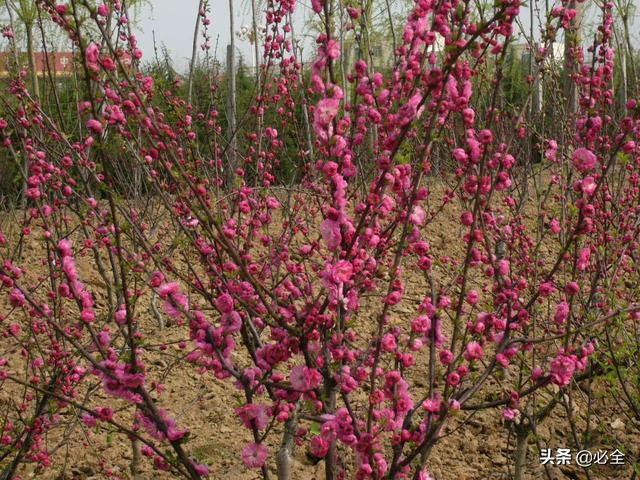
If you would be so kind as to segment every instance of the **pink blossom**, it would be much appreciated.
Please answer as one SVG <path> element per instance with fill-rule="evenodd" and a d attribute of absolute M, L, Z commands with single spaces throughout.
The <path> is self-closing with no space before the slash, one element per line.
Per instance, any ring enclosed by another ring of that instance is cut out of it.
<path fill-rule="evenodd" d="M 197 474 L 201 476 L 205 477 L 209 475 L 209 467 L 205 465 L 197 463 L 192 461 L 191 465 Z"/>
<path fill-rule="evenodd" d="M 161 272 L 157 271 L 155 271 L 152 275 L 150 280 L 149 282 L 149 286 L 153 288 L 158 288 L 164 281 L 164 276 Z"/>
<path fill-rule="evenodd" d="M 569 316 L 569 306 L 566 301 L 562 301 L 557 305 L 556 310 L 554 317 L 554 322 L 558 325 L 564 324 Z"/>
<path fill-rule="evenodd" d="M 355 20 L 359 18 L 360 14 L 360 12 L 357 8 L 351 7 L 347 7 L 347 11 L 351 19 Z"/>
<path fill-rule="evenodd" d="M 144 445 L 143 447 L 142 445 L 141 451 L 142 455 L 143 455 L 150 458 L 154 456 L 154 452 L 152 448 L 150 446 L 146 445 Z"/>
<path fill-rule="evenodd" d="M 572 162 L 576 169 L 577 169 L 581 172 L 591 171 L 595 169 L 597 165 L 597 158 L 595 154 L 589 150 L 585 148 L 579 148 L 574 151 L 572 158 Z"/>
<path fill-rule="evenodd" d="M 183 294 L 178 292 L 172 294 L 163 304 L 165 311 L 168 315 L 174 318 L 178 318 L 182 314 L 181 310 L 188 310 L 188 298 Z"/>
<path fill-rule="evenodd" d="M 416 118 L 420 117 L 422 113 L 423 108 L 418 109 L 422 101 L 423 97 L 419 92 L 410 98 L 399 110 L 399 124 L 403 126 L 407 125 Z"/>
<path fill-rule="evenodd" d="M 271 209 L 275 209 L 279 208 L 280 205 L 278 201 L 275 197 L 270 197 L 272 196 L 268 197 L 267 197 L 266 201 L 267 207 Z"/>
<path fill-rule="evenodd" d="M 339 42 L 333 39 L 332 39 L 327 42 L 326 47 L 326 53 L 329 58 L 334 60 L 340 57 L 341 52 L 340 51 L 340 46 Z"/>
<path fill-rule="evenodd" d="M 549 140 L 548 144 L 548 148 L 545 151 L 545 158 L 546 158 L 551 161 L 555 162 L 557 159 L 557 153 L 558 145 L 556 141 L 554 140 Z"/>
<path fill-rule="evenodd" d="M 91 42 L 85 51 L 85 56 L 88 64 L 92 66 L 97 66 L 98 59 L 100 50 L 98 45 L 92 42 Z"/>
<path fill-rule="evenodd" d="M 185 436 L 187 432 L 185 431 L 180 431 L 176 429 L 173 427 L 169 427 L 167 431 L 167 439 L 172 442 L 179 440 Z"/>
<path fill-rule="evenodd" d="M 424 224 L 426 217 L 426 215 L 425 210 L 418 206 L 414 206 L 410 215 L 409 220 L 411 224 L 415 225 L 420 226 Z"/>
<path fill-rule="evenodd" d="M 509 274 L 510 269 L 510 265 L 508 260 L 502 260 L 498 261 L 498 272 L 501 276 L 505 276 Z"/>
<path fill-rule="evenodd" d="M 115 321 L 118 325 L 122 325 L 126 324 L 127 320 L 127 314 L 126 309 L 124 304 L 123 303 L 115 313 L 114 315 Z"/>
<path fill-rule="evenodd" d="M 565 287 L 565 293 L 570 296 L 576 295 L 580 290 L 580 288 L 577 282 L 573 281 L 570 281 Z"/>
<path fill-rule="evenodd" d="M 438 398 L 429 398 L 422 403 L 422 407 L 426 410 L 431 413 L 438 413 L 440 410 L 442 403 L 440 399 Z"/>
<path fill-rule="evenodd" d="M 635 149 L 636 147 L 636 143 L 633 141 L 626 141 L 622 147 L 623 152 L 627 154 L 631 154 Z"/>
<path fill-rule="evenodd" d="M 97 11 L 99 16 L 106 17 L 109 15 L 109 8 L 106 4 L 103 4 L 99 5 Z"/>
<path fill-rule="evenodd" d="M 236 414 L 239 416 L 246 428 L 251 428 L 254 426 L 259 430 L 263 430 L 268 424 L 270 420 L 270 412 L 267 406 L 260 404 L 249 404 L 244 406 L 243 406 L 236 409 Z"/>
<path fill-rule="evenodd" d="M 427 315 L 422 315 L 413 320 L 411 326 L 413 332 L 422 335 L 426 335 L 429 331 L 431 327 L 431 320 Z"/>
<path fill-rule="evenodd" d="M 178 292 L 179 290 L 179 285 L 175 282 L 169 282 L 171 283 L 166 283 L 159 286 L 158 290 L 158 294 L 159 294 L 161 298 L 165 299 L 169 297 L 171 295 Z"/>
<path fill-rule="evenodd" d="M 323 169 L 324 174 L 329 178 L 332 178 L 337 172 L 338 174 L 338 169 L 339 167 L 337 163 L 332 161 L 329 161 L 324 164 Z"/>
<path fill-rule="evenodd" d="M 61 256 L 64 257 L 68 257 L 72 256 L 72 245 L 70 240 L 66 239 L 63 239 L 58 242 L 58 250 Z"/>
<path fill-rule="evenodd" d="M 463 118 L 464 123 L 466 127 L 472 127 L 475 121 L 475 112 L 472 108 L 466 107 L 468 108 L 464 108 L 462 112 Z"/>
<path fill-rule="evenodd" d="M 340 244 L 342 240 L 339 223 L 335 221 L 330 219 L 326 219 L 320 226 L 320 231 L 323 238 L 329 250 L 333 250 L 337 248 Z"/>
<path fill-rule="evenodd" d="M 112 421 L 113 419 L 114 412 L 113 411 L 110 407 L 98 407 L 95 411 L 97 418 L 102 421 L 107 422 Z"/>
<path fill-rule="evenodd" d="M 222 314 L 229 313 L 233 310 L 234 306 L 234 301 L 232 297 L 228 293 L 224 293 L 218 297 L 215 301 L 216 307 Z"/>
<path fill-rule="evenodd" d="M 453 361 L 454 357 L 453 353 L 449 350 L 441 350 L 439 354 L 440 361 L 444 364 L 442 365 L 448 365 Z"/>
<path fill-rule="evenodd" d="M 586 270 L 589 264 L 591 253 L 590 249 L 588 247 L 580 250 L 580 251 L 577 262 L 577 266 L 578 270 L 582 271 Z"/>
<path fill-rule="evenodd" d="M 590 196 L 594 193 L 597 187 L 597 185 L 593 177 L 592 176 L 588 176 L 584 178 L 580 184 L 580 187 L 582 191 L 585 195 Z"/>
<path fill-rule="evenodd" d="M 111 341 L 111 340 L 110 336 L 108 332 L 103 330 L 99 332 L 97 336 L 99 344 L 103 347 L 106 347 L 110 345 Z"/>
<path fill-rule="evenodd" d="M 510 362 L 508 357 L 504 354 L 503 353 L 500 353 L 496 354 L 496 359 L 497 363 L 501 365 L 502 367 L 506 368 L 508 367 Z"/>
<path fill-rule="evenodd" d="M 349 262 L 345 260 L 341 260 L 336 263 L 333 267 L 331 271 L 333 281 L 337 283 L 344 283 L 348 282 L 351 278 L 353 271 L 353 265 Z"/>
<path fill-rule="evenodd" d="M 576 360 L 575 356 L 568 356 L 560 354 L 550 363 L 550 369 L 552 382 L 560 386 L 567 386 L 570 382 L 576 367 Z"/>
<path fill-rule="evenodd" d="M 454 386 L 454 387 L 458 385 L 460 381 L 460 375 L 456 372 L 451 372 L 447 377 L 447 382 L 450 386 Z"/>
<path fill-rule="evenodd" d="M 539 367 L 536 367 L 532 370 L 531 377 L 533 381 L 537 381 L 543 374 L 543 370 Z"/>
<path fill-rule="evenodd" d="M 268 449 L 261 444 L 251 443 L 244 449 L 241 456 L 244 463 L 247 468 L 251 468 L 255 469 L 260 468 L 265 464 L 268 454 Z"/>
<path fill-rule="evenodd" d="M 396 305 L 400 302 L 402 298 L 402 294 L 401 292 L 396 290 L 396 291 L 391 292 L 385 299 L 385 303 L 388 305 L 392 306 Z"/>
<path fill-rule="evenodd" d="M 328 441 L 323 438 L 319 435 L 315 435 L 311 440 L 310 448 L 311 452 L 314 456 L 318 458 L 322 458 L 326 456 L 328 452 L 330 446 Z"/>
<path fill-rule="evenodd" d="M 230 311 L 232 312 L 222 314 L 221 323 L 224 328 L 225 332 L 231 334 L 240 331 L 242 323 L 242 320 L 238 312 L 234 311 Z"/>
<path fill-rule="evenodd" d="M 516 409 L 509 408 L 505 408 L 503 411 L 503 418 L 506 420 L 510 421 L 514 421 L 519 415 L 519 411 Z"/>
<path fill-rule="evenodd" d="M 461 214 L 461 223 L 466 226 L 471 226 L 473 223 L 474 218 L 473 217 L 473 213 L 470 211 L 466 211 Z"/>
<path fill-rule="evenodd" d="M 26 299 L 24 295 L 20 289 L 14 288 L 11 292 L 9 296 L 9 300 L 11 305 L 15 308 L 21 307 L 22 306 L 26 303 Z"/>
<path fill-rule="evenodd" d="M 471 290 L 467 293 L 466 297 L 466 301 L 471 305 L 476 305 L 480 296 L 476 290 Z"/>
<path fill-rule="evenodd" d="M 167 471 L 167 472 L 171 470 L 171 467 L 167 460 L 163 457 L 158 455 L 154 457 L 153 462 L 154 468 L 160 471 Z"/>
<path fill-rule="evenodd" d="M 482 359 L 484 354 L 482 346 L 476 341 L 468 342 L 466 349 L 465 358 L 470 361 Z"/>
<path fill-rule="evenodd" d="M 87 413 L 86 413 L 81 416 L 83 422 L 87 427 L 91 428 L 95 427 L 97 422 L 95 417 L 94 416 Z"/>
<path fill-rule="evenodd" d="M 314 112 L 314 125 L 316 128 L 325 129 L 329 126 L 337 114 L 339 106 L 339 100 L 334 98 L 324 98 L 318 102 Z"/>
<path fill-rule="evenodd" d="M 318 14 L 322 12 L 324 3 L 323 0 L 312 0 L 311 3 L 313 11 Z"/>
<path fill-rule="evenodd" d="M 556 289 L 552 282 L 548 281 L 549 282 L 545 282 L 541 283 L 538 290 L 541 297 L 546 298 L 553 294 L 556 290 Z"/>
<path fill-rule="evenodd" d="M 308 368 L 304 365 L 298 365 L 293 367 L 290 374 L 290 383 L 295 390 L 303 392 L 306 391 L 311 390 L 319 386 L 321 381 L 321 374 L 315 369 Z"/>
<path fill-rule="evenodd" d="M 418 475 L 418 480 L 434 480 L 432 476 L 430 475 L 426 469 L 424 469 L 420 471 Z"/>
<path fill-rule="evenodd" d="M 479 141 L 483 144 L 487 145 L 493 141 L 493 134 L 490 130 L 486 129 L 484 129 L 479 132 L 478 137 Z"/>
<path fill-rule="evenodd" d="M 397 347 L 396 339 L 395 339 L 394 335 L 390 334 L 386 334 L 382 337 L 381 344 L 383 351 L 390 352 L 395 351 Z"/>
<path fill-rule="evenodd" d="M 103 127 L 99 120 L 94 119 L 90 119 L 87 123 L 87 129 L 91 132 L 98 135 L 102 133 L 103 129 Z"/>
<path fill-rule="evenodd" d="M 138 413 L 137 417 L 143 427 L 147 432 L 150 435 L 154 438 L 161 441 L 166 438 L 172 441 L 177 441 L 184 437 L 188 432 L 188 430 L 178 430 L 176 422 L 174 418 L 170 417 L 167 411 L 161 408 L 157 411 L 164 422 L 166 426 L 166 435 L 159 429 L 155 421 L 152 420 L 142 413 Z M 139 375 L 134 376 L 139 378 Z M 132 386 L 131 388 L 136 388 Z"/>
<path fill-rule="evenodd" d="M 468 157 L 467 153 L 461 148 L 457 148 L 453 150 L 452 154 L 454 158 L 457 162 L 463 166 L 467 164 Z"/>
<path fill-rule="evenodd" d="M 71 283 L 75 283 L 78 279 L 78 275 L 74 259 L 69 256 L 65 256 L 62 260 L 62 269 L 67 277 Z"/>
<path fill-rule="evenodd" d="M 75 43 L 89 72 L 86 92 L 97 96 L 76 101 L 83 135 L 74 135 L 22 102 L 29 82 L 12 82 L 7 92 L 17 109 L 9 122 L 0 118 L 0 140 L 9 153 L 26 161 L 24 217 L 13 227 L 24 236 L 29 255 L 20 260 L 1 233 L 0 279 L 7 303 L 25 310 L 0 312 L 4 338 L 24 369 L 0 357 L 0 383 L 9 373 L 42 384 L 45 365 L 60 365 L 59 389 L 71 398 L 83 386 L 88 370 L 113 403 L 83 420 L 89 427 L 118 413 L 154 443 L 141 451 L 162 471 L 175 467 L 156 449 L 188 435 L 160 407 L 137 408 L 146 400 L 168 404 L 152 364 L 158 350 L 190 363 L 194 372 L 210 375 L 240 392 L 238 405 L 225 405 L 254 436 L 238 452 L 248 468 L 271 468 L 267 434 L 299 414 L 302 420 L 294 439 L 322 459 L 340 442 L 339 476 L 361 479 L 393 477 L 431 479 L 419 462 L 404 459 L 418 446 L 445 435 L 449 417 L 466 403 L 481 404 L 486 390 L 468 389 L 482 378 L 482 361 L 510 369 L 525 382 L 516 391 L 568 385 L 598 347 L 585 335 L 572 336 L 561 351 L 552 340 L 590 300 L 590 291 L 601 292 L 607 279 L 586 272 L 619 264 L 611 303 L 597 299 L 592 304 L 594 319 L 630 307 L 635 293 L 623 276 L 637 274 L 632 247 L 637 246 L 636 216 L 640 110 L 622 112 L 613 108 L 613 52 L 610 48 L 613 18 L 605 16 L 592 70 L 577 49 L 575 79 L 581 99 L 575 119 L 560 119 L 567 165 L 559 165 L 559 143 L 543 136 L 533 141 L 546 157 L 546 185 L 521 197 L 515 152 L 531 132 L 531 118 L 482 108 L 482 68 L 508 44 L 521 1 L 501 1 L 490 22 L 477 21 L 465 2 L 416 0 L 395 55 L 399 61 L 383 74 L 359 58 L 350 70 L 337 72 L 343 53 L 333 28 L 316 34 L 316 56 L 307 70 L 295 53 L 289 21 L 297 0 L 283 0 L 267 7 L 262 51 L 264 67 L 278 70 L 245 108 L 250 122 L 238 122 L 237 137 L 243 142 L 235 163 L 225 157 L 227 117 L 217 104 L 188 105 L 177 95 L 182 81 L 160 86 L 130 63 L 141 56 L 135 37 L 124 30 L 114 51 L 99 34 L 83 42 L 66 0 L 59 0 L 50 13 Z M 139 300 L 154 292 L 179 327 L 156 339 L 149 328 L 132 328 Z M 122 0 L 80 2 L 101 26 L 111 15 L 116 28 L 129 22 Z M 94 252 L 118 270 L 111 283 L 80 283 L 80 262 L 91 263 Z M 141 168 L 143 184 L 162 204 L 153 210 L 127 194 L 131 167 Z M 95 146 L 103 140 L 116 156 L 131 157 L 113 177 Z M 600 178 L 606 153 L 625 152 L 619 175 Z M 446 182 L 431 195 L 429 177 L 438 175 L 438 157 L 451 155 Z M 312 135 L 298 128 L 300 96 L 311 99 Z M 419 375 L 430 352 L 435 355 L 437 379 L 425 392 Z M 501 408 L 504 419 L 518 421 L 520 396 L 514 391 Z M 343 27 L 357 35 L 360 12 L 354 3 Z M 21 433 L 14 427 L 0 433 L 0 445 L 11 446 Z M 208 467 L 187 459 L 184 466 L 193 474 L 208 475 Z M 333 387 L 341 398 L 327 409 L 324 387 Z M 47 451 L 35 444 L 32 461 L 45 465 Z M 328 0 L 311 0 L 322 22 Z M 377 328 L 363 328 L 362 319 L 377 314 Z M 498 238 L 508 242 L 508 255 L 493 250 Z M 529 221 L 532 203 L 540 207 L 540 221 Z M 453 221 L 461 235 L 440 235 Z M 562 6 L 560 16 L 567 22 L 577 13 Z M 426 135 L 443 141 L 419 149 Z M 45 434 L 58 415 L 42 417 Z M 455 338 L 446 341 L 452 317 L 457 326 Z M 201 9 L 198 21 L 209 26 L 208 8 Z M 555 219 L 568 201 L 565 226 Z M 132 74 L 112 75 L 122 61 Z M 60 332 L 76 340 L 77 344 L 55 341 Z M 527 328 L 537 315 L 544 315 L 538 330 Z M 210 96 L 220 97 L 219 81 L 212 82 Z M 547 260 L 543 254 L 560 248 L 562 254 Z M 111 305 L 113 318 L 105 317 L 105 301 Z M 310 420 L 318 423 L 321 432 L 309 431 Z M 612 255 L 596 255 L 605 243 Z M 26 274 L 10 262 L 23 261 Z M 41 148 L 44 138 L 56 148 Z M 570 239 L 557 238 L 566 229 Z"/>

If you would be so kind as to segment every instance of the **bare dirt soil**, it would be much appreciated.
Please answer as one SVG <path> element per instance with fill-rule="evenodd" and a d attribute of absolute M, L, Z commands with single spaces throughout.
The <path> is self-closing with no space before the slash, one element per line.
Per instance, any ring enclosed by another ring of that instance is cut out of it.
<path fill-rule="evenodd" d="M 171 323 L 161 330 L 147 300 L 136 306 L 141 329 L 150 346 L 148 360 L 148 379 L 164 383 L 165 391 L 159 398 L 159 404 L 169 410 L 179 426 L 188 427 L 191 433 L 187 448 L 188 453 L 211 467 L 211 479 L 250 480 L 259 478 L 257 471 L 246 470 L 239 455 L 251 438 L 234 413 L 234 407 L 240 405 L 241 395 L 229 381 L 219 381 L 210 374 L 201 374 L 180 359 L 189 351 L 179 347 L 180 340 L 188 341 L 188 329 Z M 514 438 L 505 427 L 499 410 L 480 412 L 467 419 L 468 413 L 461 413 L 448 427 L 444 437 L 431 454 L 428 467 L 431 474 L 436 480 L 495 480 L 512 478 Z M 132 479 L 129 467 L 132 457 L 131 443 L 124 435 L 92 431 L 76 418 L 68 418 L 64 423 L 66 430 L 57 427 L 48 436 L 48 441 L 55 447 L 54 466 L 45 472 L 35 472 L 31 466 L 24 466 L 19 470 L 22 478 L 73 480 L 113 478 Z M 605 393 L 606 385 L 597 379 L 589 386 L 595 391 L 594 400 L 588 407 L 585 394 L 579 389 L 573 389 L 571 415 L 579 426 L 584 426 L 590 408 L 592 428 L 595 434 L 589 449 L 612 451 L 619 448 L 635 458 L 640 456 L 640 426 L 628 420 Z M 538 448 L 571 448 L 573 438 L 565 409 L 558 407 L 552 416 L 538 427 L 538 437 L 531 439 L 526 463 L 528 480 L 549 478 L 554 479 L 617 480 L 632 479 L 632 468 L 628 463 L 622 466 L 595 466 L 585 470 L 575 465 L 551 466 L 545 471 L 540 462 Z M 429 236 L 434 249 L 454 249 L 461 244 L 455 211 Z M 310 461 L 303 447 L 296 449 L 295 478 L 299 480 L 324 479 L 323 462 L 315 465 Z M 77 259 L 81 278 L 92 290 L 102 282 L 94 267 L 90 256 Z M 133 416 L 131 408 L 101 393 L 98 387 L 89 406 L 105 405 L 125 407 L 117 416 L 122 421 Z M 139 479 L 157 480 L 172 477 L 153 469 L 148 460 L 143 458 Z M 420 272 L 416 271 L 411 274 L 407 290 L 419 298 L 424 282 Z M 408 322 L 416 307 L 404 304 L 394 314 L 393 322 Z M 20 391 L 7 388 L 0 392 L 0 407 L 8 406 Z M 35 239 L 26 241 L 24 259 L 44 257 L 34 254 L 40 247 Z M 493 381 L 484 388 L 487 398 L 492 389 L 503 389 Z M 3 297 L 0 312 L 6 312 L 8 307 Z M 268 445 L 274 458 L 277 444 Z M 163 352 L 155 346 L 165 344 L 169 347 Z M 59 444 L 62 436 L 69 437 L 69 442 Z M 98 307 L 105 301 L 98 297 Z M 273 460 L 269 468 L 275 472 Z"/>

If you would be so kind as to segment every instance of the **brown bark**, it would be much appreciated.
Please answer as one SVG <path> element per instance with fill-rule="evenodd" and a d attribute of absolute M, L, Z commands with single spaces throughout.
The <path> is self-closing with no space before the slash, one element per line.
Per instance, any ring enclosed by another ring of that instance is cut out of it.
<path fill-rule="evenodd" d="M 576 85 L 573 78 L 577 68 L 576 53 L 576 49 L 581 45 L 581 27 L 584 5 L 574 0 L 570 1 L 568 8 L 576 10 L 576 17 L 570 22 L 569 27 L 565 32 L 564 57 L 564 92 L 566 100 L 566 110 L 569 115 L 575 114 L 577 110 L 577 106 L 578 102 Z"/>

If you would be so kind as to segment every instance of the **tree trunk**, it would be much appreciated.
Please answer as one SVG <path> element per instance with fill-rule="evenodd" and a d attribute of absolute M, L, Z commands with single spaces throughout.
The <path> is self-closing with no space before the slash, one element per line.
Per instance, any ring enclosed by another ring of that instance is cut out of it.
<path fill-rule="evenodd" d="M 283 436 L 280 448 L 276 456 L 277 474 L 278 480 L 292 480 L 293 458 L 295 446 L 295 436 L 298 424 L 297 408 L 285 423 Z"/>
<path fill-rule="evenodd" d="M 624 49 L 620 49 L 620 72 L 621 76 L 620 89 L 619 95 L 620 101 L 621 111 L 625 110 L 628 97 L 627 62 L 627 58 L 626 53 Z"/>
<path fill-rule="evenodd" d="M 514 480 L 524 480 L 524 472 L 527 453 L 528 448 L 527 447 L 529 432 L 528 430 L 523 430 L 517 429 L 516 438 L 515 465 Z"/>
<path fill-rule="evenodd" d="M 627 65 L 629 68 L 627 80 L 629 87 L 629 92 L 633 98 L 636 94 L 636 85 L 637 79 L 635 65 L 634 51 L 631 40 L 628 21 L 630 4 L 627 4 L 627 8 L 622 16 L 623 22 L 623 30 L 626 47 L 626 55 L 628 55 L 628 61 Z"/>
<path fill-rule="evenodd" d="M 260 62 L 259 45 L 258 38 L 257 15 L 257 11 L 256 0 L 251 0 L 252 20 L 252 27 L 254 39 L 254 63 L 255 73 L 256 89 L 259 94 L 261 91 L 261 81 Z"/>
<path fill-rule="evenodd" d="M 227 47 L 227 76 L 228 84 L 227 107 L 228 129 L 228 137 L 229 141 L 228 150 L 229 169 L 227 173 L 227 183 L 229 187 L 232 187 L 235 180 L 235 171 L 237 167 L 237 163 L 236 159 L 237 155 L 236 118 L 236 80 L 235 57 L 235 46 L 234 15 L 233 0 L 229 0 L 230 39 L 230 43 Z"/>
<path fill-rule="evenodd" d="M 188 103 L 192 105 L 193 78 L 197 53 L 197 47 L 199 31 L 200 21 L 200 13 L 203 7 L 204 0 L 200 0 L 197 13 L 196 19 L 196 23 L 194 29 L 193 41 L 192 46 L 192 53 L 189 70 L 188 97 Z"/>
<path fill-rule="evenodd" d="M 33 41 L 33 24 L 25 24 L 26 36 L 27 47 L 28 63 L 29 73 L 31 78 L 32 84 L 32 93 L 35 99 L 39 101 L 39 86 L 37 74 L 38 74 L 36 65 L 35 61 Z"/>
<path fill-rule="evenodd" d="M 141 455 L 139 442 L 136 438 L 131 439 L 132 458 L 129 466 L 132 480 L 139 480 L 140 478 L 141 468 L 140 470 Z"/>
<path fill-rule="evenodd" d="M 535 64 L 535 54 L 538 48 L 538 44 L 535 42 L 534 21 L 535 10 L 534 9 L 534 2 L 530 2 L 530 21 L 529 30 L 531 50 L 529 56 L 529 73 L 533 79 L 533 86 L 531 109 L 531 120 L 534 121 L 541 110 L 542 102 L 542 91 L 538 74 Z"/>
<path fill-rule="evenodd" d="M 573 76 L 576 71 L 577 66 L 575 53 L 575 49 L 579 48 L 581 41 L 581 27 L 583 11 L 583 3 L 578 3 L 577 0 L 571 0 L 567 8 L 576 10 L 576 16 L 570 23 L 569 29 L 565 31 L 564 60 L 564 92 L 566 100 L 566 111 L 569 116 L 576 114 L 578 101 L 577 94 L 578 94 Z"/>
<path fill-rule="evenodd" d="M 228 129 L 228 135 L 229 143 L 227 152 L 229 163 L 228 161 L 227 181 L 229 188 L 233 185 L 235 177 L 235 172 L 237 165 L 236 157 L 237 153 L 236 124 L 236 88 L 235 69 L 234 50 L 233 43 L 227 46 L 227 72 L 228 82 L 227 105 Z"/>
<path fill-rule="evenodd" d="M 303 120 L 308 151 L 310 160 L 314 161 L 314 151 L 312 137 L 312 132 L 310 124 L 310 120 L 307 103 L 307 97 L 303 82 L 302 75 L 297 75 L 297 80 L 299 85 L 302 98 L 302 106 Z M 291 15 L 289 13 L 289 23 L 291 26 L 291 41 L 297 61 L 301 62 L 301 58 L 298 57 L 298 52 L 296 38 Z"/>
<path fill-rule="evenodd" d="M 337 477 L 337 453 L 336 442 L 334 439 L 330 444 L 328 453 L 325 458 L 325 480 L 335 480 Z M 336 387 L 333 385 L 328 384 L 325 389 L 325 393 L 328 399 L 327 406 L 328 413 L 333 414 L 335 411 L 337 398 Z"/>

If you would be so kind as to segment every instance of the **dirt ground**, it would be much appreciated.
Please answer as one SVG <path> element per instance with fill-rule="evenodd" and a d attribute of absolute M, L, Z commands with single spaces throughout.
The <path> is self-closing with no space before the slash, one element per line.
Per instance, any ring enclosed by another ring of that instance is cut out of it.
<path fill-rule="evenodd" d="M 180 426 L 190 428 L 190 440 L 187 444 L 188 453 L 211 467 L 211 479 L 250 480 L 259 478 L 256 472 L 245 469 L 239 455 L 243 448 L 251 439 L 248 432 L 240 423 L 233 410 L 241 401 L 240 394 L 229 381 L 219 381 L 210 374 L 203 374 L 177 360 L 186 353 L 177 344 L 182 340 L 188 341 L 188 328 L 170 325 L 161 330 L 147 303 L 137 306 L 141 329 L 147 339 L 155 345 L 168 344 L 165 352 L 153 347 L 148 356 L 148 377 L 165 385 L 166 391 L 159 399 L 160 405 L 167 408 Z M 482 412 L 467 418 L 468 413 L 461 413 L 449 425 L 443 438 L 430 456 L 428 468 L 435 480 L 498 480 L 511 478 L 513 467 L 513 439 L 501 418 L 500 410 Z M 131 444 L 124 435 L 91 432 L 82 422 L 72 418 L 66 423 L 69 442 L 55 449 L 54 467 L 43 473 L 33 471 L 31 465 L 20 468 L 21 478 L 72 480 L 113 478 L 130 479 Z M 549 466 L 546 472 L 541 464 L 538 448 L 570 448 L 573 442 L 566 411 L 559 406 L 553 415 L 538 426 L 537 439 L 531 438 L 526 462 L 528 479 L 560 479 L 615 480 L 632 479 L 632 467 L 627 463 L 621 466 L 595 466 L 585 470 L 575 465 Z M 635 458 L 640 457 L 640 425 L 631 423 L 603 393 L 607 387 L 602 381 L 595 381 L 591 386 L 596 393 L 591 409 L 591 421 L 596 433 L 589 450 L 594 452 L 600 449 L 610 452 L 618 448 Z M 433 248 L 453 248 L 460 243 L 454 213 L 431 235 Z M 296 449 L 295 480 L 324 479 L 322 462 L 315 465 L 310 461 L 303 447 Z M 573 389 L 572 415 L 578 425 L 585 425 L 587 414 L 586 395 L 579 389 Z M 78 260 L 82 280 L 90 287 L 99 285 L 101 281 L 92 265 L 90 256 Z M 158 480 L 171 477 L 153 470 L 148 459 L 142 459 L 140 479 Z M 394 312 L 396 322 L 407 321 L 413 309 L 409 304 Z M 423 286 L 418 272 L 411 272 L 407 290 L 420 290 Z M 98 391 L 92 405 L 113 405 L 114 401 Z M 57 446 L 63 432 L 56 428 L 48 437 L 52 445 Z M 29 258 L 30 250 L 39 248 L 34 239 L 28 242 L 24 258 Z M 7 397 L 16 392 L 0 391 L 0 406 L 7 403 Z M 119 418 L 131 417 L 131 408 L 119 414 Z M 483 391 L 488 392 L 497 386 L 490 381 Z M 274 459 L 277 445 L 268 444 Z M 269 468 L 275 472 L 273 460 Z M 0 311 L 7 306 L 0 303 Z"/>
<path fill-rule="evenodd" d="M 189 453 L 211 467 L 211 479 L 250 480 L 261 478 L 255 472 L 245 469 L 239 454 L 251 439 L 248 431 L 241 425 L 232 408 L 241 401 L 240 393 L 226 381 L 218 381 L 209 374 L 200 375 L 191 368 L 177 366 L 170 375 L 171 357 L 180 355 L 181 351 L 174 345 L 163 356 L 155 355 L 149 374 L 154 377 L 165 377 L 166 390 L 159 403 L 172 412 L 179 426 L 188 426 L 191 432 L 191 439 L 187 446 Z M 462 429 L 442 440 L 436 447 L 429 460 L 429 471 L 435 480 L 505 480 L 512 477 L 513 437 L 509 437 L 501 418 L 500 411 L 481 411 L 471 418 Z M 23 478 L 63 479 L 68 480 L 108 478 L 108 471 L 123 479 L 132 479 L 128 467 L 131 457 L 131 444 L 121 435 L 94 434 L 78 423 L 70 444 L 56 454 L 56 468 L 44 474 L 26 474 Z M 622 415 L 609 405 L 594 405 L 594 418 L 603 431 L 588 450 L 595 452 L 601 449 L 610 452 L 617 448 L 626 449 L 636 457 L 640 454 L 640 439 L 637 425 L 633 428 Z M 631 479 L 632 470 L 629 464 L 623 466 L 592 467 L 586 471 L 576 466 L 574 460 L 573 465 L 551 466 L 548 470 L 553 480 L 569 479 L 616 480 Z M 572 439 L 564 411 L 558 407 L 555 414 L 539 427 L 539 437 L 549 439 L 548 449 L 571 448 Z M 296 450 L 295 480 L 325 479 L 322 462 L 313 466 L 302 447 Z M 527 459 L 527 480 L 547 478 L 535 444 L 531 442 Z M 159 340 L 176 341 L 183 338 L 182 328 L 171 326 L 160 332 L 150 324 Z M 148 480 L 171 477 L 153 470 L 149 462 L 143 459 L 141 479 Z M 586 405 L 580 398 L 576 398 L 575 418 L 584 421 Z M 273 443 L 268 446 L 273 454 L 277 449 L 277 445 Z M 58 476 L 65 462 L 67 466 L 65 474 Z M 597 382 L 593 387 L 596 391 L 603 386 Z M 106 405 L 113 400 L 103 397 Z M 271 470 L 275 474 L 275 465 L 272 461 Z"/>

